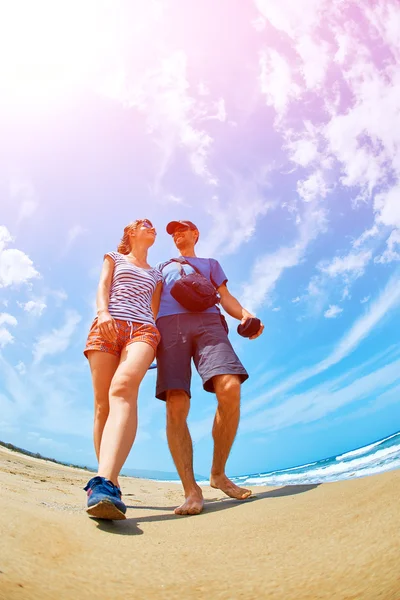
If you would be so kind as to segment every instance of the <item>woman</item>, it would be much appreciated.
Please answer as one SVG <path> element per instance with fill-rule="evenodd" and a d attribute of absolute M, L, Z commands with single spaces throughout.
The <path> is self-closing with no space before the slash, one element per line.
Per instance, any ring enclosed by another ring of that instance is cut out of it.
<path fill-rule="evenodd" d="M 154 244 L 156 232 L 151 222 L 145 218 L 125 226 L 123 237 L 116 252 L 109 252 L 105 256 L 97 294 L 97 315 L 91 327 L 84 352 L 89 361 L 93 383 L 95 404 L 94 443 L 99 465 L 97 475 L 89 481 L 85 488 L 87 492 L 87 512 L 94 517 L 106 519 L 125 519 L 126 506 L 122 501 L 118 481 L 119 474 L 134 442 L 137 428 L 137 399 L 139 386 L 154 357 L 160 336 L 155 324 L 154 292 L 161 284 L 161 273 L 147 263 L 147 251 Z"/>

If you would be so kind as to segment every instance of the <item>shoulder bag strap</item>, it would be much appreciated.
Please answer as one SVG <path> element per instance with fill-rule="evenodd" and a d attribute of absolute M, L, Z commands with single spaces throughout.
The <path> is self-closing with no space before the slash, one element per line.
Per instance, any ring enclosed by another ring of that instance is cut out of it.
<path fill-rule="evenodd" d="M 173 258 L 166 262 L 162 265 L 161 270 L 166 266 L 171 263 L 174 262 L 178 264 L 180 272 L 181 277 L 186 275 L 186 274 L 182 266 L 184 264 L 186 264 L 190 266 L 194 269 L 194 271 L 203 276 L 204 276 L 202 272 L 194 265 L 186 259 L 182 257 L 177 257 L 179 258 Z M 212 277 L 211 272 L 211 263 L 209 258 L 210 272 L 210 281 L 217 291 L 217 287 Z"/>
<path fill-rule="evenodd" d="M 193 268 L 196 272 L 200 273 L 200 272 L 195 266 L 190 264 L 186 260 L 181 257 L 177 258 L 174 258 L 169 260 L 162 264 L 162 265 L 160 269 L 161 271 L 169 264 L 173 263 L 173 262 L 178 264 L 179 271 L 181 277 L 185 277 L 186 275 L 182 265 L 187 264 Z"/>

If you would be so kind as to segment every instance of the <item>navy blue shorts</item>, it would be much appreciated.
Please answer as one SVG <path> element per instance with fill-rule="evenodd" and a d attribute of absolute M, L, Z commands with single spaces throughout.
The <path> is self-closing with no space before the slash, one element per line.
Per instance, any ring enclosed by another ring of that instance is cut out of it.
<path fill-rule="evenodd" d="M 214 313 L 185 313 L 162 317 L 157 320 L 157 327 L 161 335 L 161 340 L 157 349 L 157 374 L 156 397 L 161 400 L 166 400 L 166 391 L 173 389 L 183 390 L 191 397 L 190 389 L 191 379 L 191 358 L 203 382 L 204 391 L 214 392 L 213 377 L 217 375 L 231 374 L 238 375 L 242 383 L 249 377 L 247 372 L 233 349 L 219 315 Z"/>

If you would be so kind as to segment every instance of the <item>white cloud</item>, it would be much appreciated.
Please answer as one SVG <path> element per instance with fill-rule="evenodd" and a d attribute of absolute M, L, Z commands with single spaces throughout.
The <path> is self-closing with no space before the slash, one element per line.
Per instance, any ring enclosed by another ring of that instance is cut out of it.
<path fill-rule="evenodd" d="M 16 326 L 18 322 L 17 323 L 17 319 L 13 316 L 7 313 L 0 313 L 0 326 L 5 325 L 7 325 Z"/>
<path fill-rule="evenodd" d="M 366 240 L 373 238 L 375 238 L 379 233 L 379 229 L 375 223 L 372 227 L 366 230 L 353 242 L 353 246 L 354 248 L 358 248 L 364 244 Z"/>
<path fill-rule="evenodd" d="M 277 3 L 272 0 L 255 0 L 263 19 L 288 36 L 285 54 L 280 44 L 280 55 L 273 49 L 265 50 L 261 57 L 261 87 L 269 105 L 274 107 L 280 120 L 277 129 L 289 141 L 286 146 L 291 161 L 302 167 L 314 166 L 314 172 L 298 183 L 298 192 L 304 200 L 325 197 L 329 191 L 320 173 L 329 165 L 329 171 L 338 166 L 337 185 L 355 189 L 353 207 L 361 201 L 368 203 L 373 193 L 376 222 L 353 245 L 359 248 L 367 239 L 378 237 L 383 225 L 400 228 L 399 180 L 400 176 L 400 114 L 398 110 L 398 100 L 400 92 L 399 44 L 400 36 L 400 9 L 397 3 L 380 1 L 372 8 L 367 6 L 362 16 L 370 22 L 356 22 L 350 14 L 345 20 L 343 16 L 349 8 L 343 3 L 329 4 L 319 0 L 297 3 L 287 0 Z M 301 111 L 300 98 L 306 108 L 309 100 L 322 109 L 318 114 L 318 126 L 310 131 L 308 112 L 300 130 L 293 131 L 294 113 Z M 319 90 L 333 62 L 336 73 L 331 83 L 321 94 Z M 386 53 L 386 60 L 378 65 L 376 45 L 381 44 Z M 322 23 L 334 33 L 334 43 L 325 33 Z M 290 120 L 282 119 L 291 107 Z M 398 258 L 389 251 L 382 260 L 392 257 Z M 332 42 L 338 47 L 336 53 L 332 52 Z M 299 74 L 304 75 L 304 83 L 300 79 Z M 293 52 L 299 57 L 293 61 Z"/>
<path fill-rule="evenodd" d="M 37 197 L 35 189 L 32 182 L 17 178 L 10 181 L 9 188 L 10 197 L 15 201 L 20 202 L 18 220 L 20 221 L 31 217 L 37 209 L 38 205 Z"/>
<path fill-rule="evenodd" d="M 346 255 L 342 256 L 338 256 L 329 261 L 325 260 L 320 261 L 317 265 L 318 274 L 312 277 L 308 286 L 309 302 L 309 308 L 313 315 L 320 314 L 323 309 L 330 300 L 332 292 L 337 295 L 340 290 L 338 283 L 343 286 L 341 293 L 341 301 L 351 297 L 351 286 L 355 280 L 362 277 L 372 257 L 372 250 L 352 250 Z"/>
<path fill-rule="evenodd" d="M 12 241 L 13 241 L 13 239 L 7 228 L 4 226 L 0 225 L 0 253 L 4 249 L 6 245 Z"/>
<path fill-rule="evenodd" d="M 343 291 L 342 296 L 342 300 L 349 299 L 351 298 L 350 293 L 349 287 L 346 286 Z"/>
<path fill-rule="evenodd" d="M 4 348 L 7 344 L 12 343 L 13 343 L 14 339 L 14 338 L 10 332 L 6 328 L 2 327 L 0 327 L 0 348 Z"/>
<path fill-rule="evenodd" d="M 223 202 L 215 195 L 206 209 L 212 219 L 212 223 L 205 238 L 200 235 L 199 250 L 203 255 L 213 256 L 217 255 L 221 256 L 234 253 L 245 242 L 249 241 L 255 232 L 258 219 L 262 217 L 276 205 L 273 201 L 265 200 L 265 194 L 260 187 L 263 181 L 253 180 L 243 181 L 234 174 L 232 185 L 229 190 L 230 196 L 229 200 Z"/>
<path fill-rule="evenodd" d="M 217 110 L 216 114 L 213 118 L 222 122 L 225 122 L 227 118 L 226 108 L 225 104 L 225 100 L 223 98 L 219 98 L 216 104 L 216 108 Z"/>
<path fill-rule="evenodd" d="M 388 364 L 362 376 L 353 374 L 354 380 L 348 383 L 349 377 L 340 376 L 328 382 L 314 387 L 309 390 L 299 394 L 292 394 L 285 400 L 280 399 L 279 406 L 268 408 L 242 420 L 241 425 L 242 431 L 252 431 L 273 430 L 301 423 L 309 423 L 320 419 L 349 404 L 370 398 L 375 400 L 375 410 L 379 409 L 380 397 L 384 392 L 392 389 L 400 380 L 400 361 L 398 358 Z M 396 401 L 396 393 L 391 400 Z"/>
<path fill-rule="evenodd" d="M 301 297 L 300 296 L 296 296 L 298 297 L 293 298 L 291 302 L 295 304 L 300 302 L 301 301 Z"/>
<path fill-rule="evenodd" d="M 370 299 L 370 295 L 363 297 L 360 301 L 361 304 L 367 303 Z"/>
<path fill-rule="evenodd" d="M 60 306 L 68 297 L 67 293 L 63 290 L 61 289 L 59 290 L 48 290 L 46 293 L 51 296 L 55 298 L 56 302 L 56 306 Z M 96 271 L 96 278 L 99 274 L 98 271 L 97 273 Z"/>
<path fill-rule="evenodd" d="M 25 253 L 17 249 L 7 249 L 0 253 L 0 287 L 5 287 L 27 283 L 31 279 L 39 277 L 39 273 L 35 269 L 31 260 Z"/>
<path fill-rule="evenodd" d="M 135 78 L 132 84 L 128 81 L 125 72 L 118 90 L 113 96 L 128 107 L 136 108 L 147 116 L 148 132 L 153 135 L 161 151 L 161 162 L 156 183 L 156 187 L 165 174 L 176 150 L 180 147 L 184 147 L 188 151 L 189 161 L 194 172 L 212 185 L 215 180 L 208 169 L 208 159 L 213 140 L 210 134 L 203 128 L 197 128 L 197 122 L 210 116 L 210 109 L 213 117 L 223 121 L 225 117 L 224 101 L 221 99 L 217 101 L 215 114 L 215 104 L 205 105 L 208 90 L 204 84 L 200 84 L 198 92 L 201 97 L 201 101 L 189 94 L 190 85 L 187 76 L 187 55 L 181 49 L 168 55 L 164 53 L 160 64 L 156 67 L 139 74 L 135 72 Z"/>
<path fill-rule="evenodd" d="M 328 309 L 325 311 L 324 316 L 326 318 L 330 318 L 328 319 L 335 318 L 344 311 L 343 310 L 343 309 L 336 305 L 330 305 Z"/>
<path fill-rule="evenodd" d="M 296 140 L 291 140 L 287 143 L 287 147 L 290 153 L 290 160 L 301 167 L 306 167 L 308 166 L 319 158 L 318 145 L 316 139 L 309 135 L 304 135 Z"/>
<path fill-rule="evenodd" d="M 386 192 L 382 192 L 376 195 L 374 201 L 374 208 L 377 213 L 377 218 L 378 222 L 383 224 L 383 225 L 396 227 L 400 229 L 400 185 L 395 185 Z M 399 141 L 399 152 L 400 150 L 400 139 Z M 400 85 L 399 87 L 399 95 L 400 93 Z M 400 126 L 400 118 L 399 120 L 399 128 Z"/>
<path fill-rule="evenodd" d="M 349 275 L 353 277 L 359 277 L 364 273 L 366 266 L 372 258 L 372 251 L 363 251 L 358 253 L 352 252 L 343 257 L 336 257 L 329 263 L 322 262 L 318 265 L 318 269 L 323 273 L 333 278 L 338 276 Z"/>
<path fill-rule="evenodd" d="M 319 13 L 323 11 L 324 4 L 323 0 L 302 0 L 302 2 L 294 2 L 291 0 L 280 0 L 280 3 L 275 0 L 255 0 L 256 6 L 265 19 L 269 21 L 273 27 L 293 37 L 300 34 L 308 34 L 315 28 L 319 21 Z"/>
<path fill-rule="evenodd" d="M 352 58 L 352 64 L 342 73 L 354 98 L 353 104 L 347 108 L 346 112 L 340 113 L 333 109 L 331 118 L 325 127 L 325 135 L 331 153 L 341 165 L 343 174 L 341 181 L 346 186 L 358 186 L 369 195 L 380 184 L 385 184 L 393 169 L 399 172 L 400 164 L 398 131 L 400 127 L 400 116 L 398 112 L 398 100 L 400 88 L 400 69 L 396 69 L 389 63 L 382 70 L 375 66 L 368 51 L 364 47 L 364 51 L 357 50 Z M 360 41 L 357 48 L 363 48 Z"/>
<path fill-rule="evenodd" d="M 197 87 L 198 94 L 201 96 L 208 96 L 210 93 L 209 87 L 203 82 L 200 82 Z"/>
<path fill-rule="evenodd" d="M 247 413 L 263 405 L 269 399 L 283 393 L 301 383 L 325 371 L 331 367 L 339 363 L 346 357 L 351 354 L 381 321 L 393 310 L 400 304 L 400 273 L 399 271 L 391 277 L 386 286 L 375 301 L 370 303 L 366 312 L 358 319 L 355 322 L 348 332 L 344 335 L 327 357 L 310 368 L 303 369 L 285 379 L 285 382 L 279 384 L 269 391 L 260 395 L 255 399 L 247 403 L 243 411 Z"/>
<path fill-rule="evenodd" d="M 296 49 L 303 61 L 302 71 L 307 89 L 319 88 L 324 82 L 327 72 L 327 68 L 330 57 L 330 50 L 328 44 L 321 40 L 316 41 L 308 35 L 300 36 L 299 42 L 296 45 Z"/>
<path fill-rule="evenodd" d="M 26 366 L 21 360 L 15 367 L 15 368 L 20 374 L 21 375 L 25 375 L 26 373 Z"/>
<path fill-rule="evenodd" d="M 9 331 L 5 326 L 17 326 L 17 319 L 13 316 L 7 313 L 0 313 L 0 348 L 6 347 L 5 346 L 10 343 L 13 343 L 14 339 L 13 335 Z"/>
<path fill-rule="evenodd" d="M 341 300 L 350 297 L 352 282 L 363 275 L 387 232 L 387 228 L 391 229 L 385 250 L 375 257 L 374 264 L 392 264 L 400 259 L 399 231 L 400 227 L 400 113 L 398 109 L 400 93 L 400 4 L 378 0 L 373 9 L 367 6 L 360 20 L 355 20 L 349 5 L 312 0 L 308 3 L 297 3 L 287 0 L 277 3 L 272 0 L 255 0 L 263 19 L 289 37 L 282 37 L 278 55 L 274 49 L 265 50 L 261 57 L 261 86 L 269 105 L 275 108 L 277 115 L 275 130 L 282 135 L 289 160 L 302 169 L 301 178 L 297 183 L 297 192 L 304 201 L 317 201 L 328 196 L 332 188 L 349 188 L 351 207 L 356 210 L 372 203 L 374 222 L 352 244 L 354 251 L 318 265 L 319 273 L 309 283 L 309 306 L 314 316 L 332 301 L 331 292 L 337 293 L 337 278 L 344 286 Z M 328 72 L 332 75 L 329 86 L 323 85 Z M 310 117 L 309 106 L 315 107 L 315 119 Z M 266 263 L 266 267 L 274 270 L 276 266 Z M 334 34 L 327 37 L 325 27 Z M 386 59 L 381 61 L 381 49 Z M 277 268 L 276 277 L 282 271 Z"/>
<path fill-rule="evenodd" d="M 324 199 L 327 195 L 329 191 L 329 189 L 326 183 L 322 172 L 319 170 L 311 174 L 304 180 L 297 183 L 297 191 L 304 201 L 307 202 L 315 201 L 320 199 Z"/>
<path fill-rule="evenodd" d="M 319 372 L 337 363 L 353 351 L 378 323 L 384 318 L 386 314 L 397 306 L 400 302 L 400 279 L 397 273 L 391 278 L 385 288 L 376 301 L 371 304 L 366 314 L 359 318 L 351 329 L 342 339 L 330 356 L 318 365 Z"/>
<path fill-rule="evenodd" d="M 80 392 L 87 378 L 87 370 L 64 362 L 47 368 L 44 362 L 37 366 L 33 365 L 28 371 L 21 364 L 14 368 L 0 355 L 0 377 L 4 390 L 4 395 L 0 394 L 0 414 L 11 426 L 21 423 L 22 418 L 31 435 L 37 438 L 45 436 L 34 432 L 36 430 L 49 432 L 51 437 L 63 433 L 70 435 L 72 431 L 75 435 L 89 438 L 92 418 L 92 409 L 89 405 L 85 406 L 80 397 Z"/>
<path fill-rule="evenodd" d="M 227 116 L 225 104 L 225 99 L 221 98 L 214 104 L 214 108 L 215 112 L 216 113 L 207 115 L 200 120 L 217 120 L 221 122 L 225 122 L 227 118 Z"/>
<path fill-rule="evenodd" d="M 298 228 L 298 236 L 293 245 L 281 248 L 271 254 L 265 255 L 257 259 L 253 267 L 249 281 L 243 285 L 243 292 L 241 296 L 242 305 L 246 307 L 250 312 L 254 312 L 266 302 L 270 294 L 283 273 L 287 269 L 297 266 L 303 259 L 308 246 L 325 228 L 326 224 L 324 211 L 315 209 L 310 209 L 306 213 Z"/>
<path fill-rule="evenodd" d="M 264 18 L 260 16 L 256 17 L 258 18 L 252 20 L 252 24 L 256 31 L 260 32 L 264 30 L 265 28 L 266 23 Z"/>
<path fill-rule="evenodd" d="M 389 46 L 391 51 L 398 60 L 400 57 L 400 8 L 397 2 L 390 2 L 380 1 L 371 6 L 365 5 L 365 12 L 371 23 L 377 28 L 385 43 Z"/>
<path fill-rule="evenodd" d="M 325 134 L 330 146 L 330 150 L 334 157 L 341 163 L 343 172 L 341 179 L 342 184 L 349 187 L 356 186 L 367 189 L 369 194 L 375 188 L 385 175 L 384 164 L 384 157 L 371 150 L 365 145 L 358 141 L 362 136 L 364 132 L 366 115 L 359 115 L 357 108 L 353 108 L 345 115 L 338 115 L 332 118 L 326 127 Z"/>
<path fill-rule="evenodd" d="M 36 343 L 33 351 L 34 361 L 35 364 L 39 363 L 45 356 L 58 354 L 64 352 L 68 347 L 70 345 L 71 339 L 76 330 L 77 325 L 81 320 L 81 316 L 75 311 L 69 310 L 66 314 L 66 320 L 64 325 L 58 329 L 53 329 L 51 333 L 40 336 Z"/>
<path fill-rule="evenodd" d="M 400 260 L 400 228 L 392 231 L 387 241 L 387 247 L 381 256 L 375 258 L 375 263 L 388 263 Z"/>
<path fill-rule="evenodd" d="M 36 300 L 31 300 L 25 303 L 22 303 L 18 302 L 19 306 L 21 306 L 24 310 L 25 311 L 33 315 L 38 317 L 41 316 L 43 312 L 47 307 L 44 297 L 40 299 Z"/>
<path fill-rule="evenodd" d="M 207 166 L 207 161 L 211 145 L 213 141 L 212 137 L 205 131 L 197 129 L 190 124 L 186 124 L 182 129 L 180 133 L 180 141 L 189 151 L 189 159 L 194 173 L 202 177 L 209 179 L 209 183 L 212 183 Z"/>
<path fill-rule="evenodd" d="M 293 79 L 291 69 L 289 64 L 283 56 L 273 49 L 266 51 L 262 51 L 260 58 L 260 91 L 265 96 L 267 105 L 272 106 L 280 117 L 283 116 L 290 102 L 293 98 L 297 98 L 300 94 L 300 89 Z"/>
<path fill-rule="evenodd" d="M 0 226 L 0 288 L 23 284 L 34 278 L 39 277 L 39 273 L 35 269 L 31 260 L 25 253 L 17 249 L 5 249 L 5 246 L 14 240 L 5 226 Z"/>
<path fill-rule="evenodd" d="M 335 34 L 335 39 L 337 46 L 337 50 L 334 56 L 334 62 L 340 64 L 338 65 L 343 65 L 345 61 L 349 54 L 351 44 L 351 40 L 350 40 L 348 35 L 336 29 Z"/>

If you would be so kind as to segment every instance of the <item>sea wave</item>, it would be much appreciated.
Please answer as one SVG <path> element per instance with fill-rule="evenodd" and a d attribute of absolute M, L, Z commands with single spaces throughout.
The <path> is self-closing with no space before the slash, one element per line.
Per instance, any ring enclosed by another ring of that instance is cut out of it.
<path fill-rule="evenodd" d="M 244 482 L 245 485 L 260 486 L 273 486 L 298 485 L 307 485 L 327 483 L 347 479 L 354 479 L 380 473 L 391 470 L 400 468 L 400 457 L 388 464 L 382 465 L 370 466 L 361 470 L 338 474 L 334 475 L 316 476 L 315 473 L 304 473 L 292 478 L 290 475 L 283 476 L 267 477 L 260 479 L 254 478 L 250 478 Z"/>
<path fill-rule="evenodd" d="M 258 486 L 265 485 L 271 486 L 316 484 L 363 477 L 394 469 L 400 468 L 400 433 L 396 433 L 382 440 L 346 453 L 306 464 L 284 469 L 231 477 L 232 481 L 241 486 L 246 485 Z M 197 482 L 201 485 L 209 485 L 209 480 L 204 480 Z M 178 483 L 174 481 L 170 483 Z"/>
<path fill-rule="evenodd" d="M 360 477 L 393 469 L 400 467 L 400 443 L 395 445 L 378 450 L 366 456 L 355 457 L 351 460 L 337 462 L 332 459 L 330 462 L 318 461 L 314 466 L 303 472 L 293 472 L 295 469 L 289 470 L 275 471 L 259 475 L 249 475 L 247 479 L 241 478 L 241 484 L 248 485 L 294 485 L 330 482 L 338 480 Z"/>
<path fill-rule="evenodd" d="M 381 444 L 381 442 L 376 442 L 374 443 L 369 445 L 346 453 L 336 457 L 335 461 L 341 461 L 358 456 L 364 454 L 365 454 L 375 447 Z"/>
<path fill-rule="evenodd" d="M 389 440 L 396 437 L 400 436 L 399 432 L 388 437 L 373 443 L 367 446 L 362 447 L 345 453 L 336 457 L 336 461 L 346 460 L 346 459 L 365 454 L 375 447 L 376 447 L 385 443 Z"/>
<path fill-rule="evenodd" d="M 313 466 L 319 463 L 321 461 L 313 461 L 315 462 L 305 464 L 280 470 L 274 471 L 271 473 L 281 473 L 295 471 L 304 469 L 308 467 Z"/>

